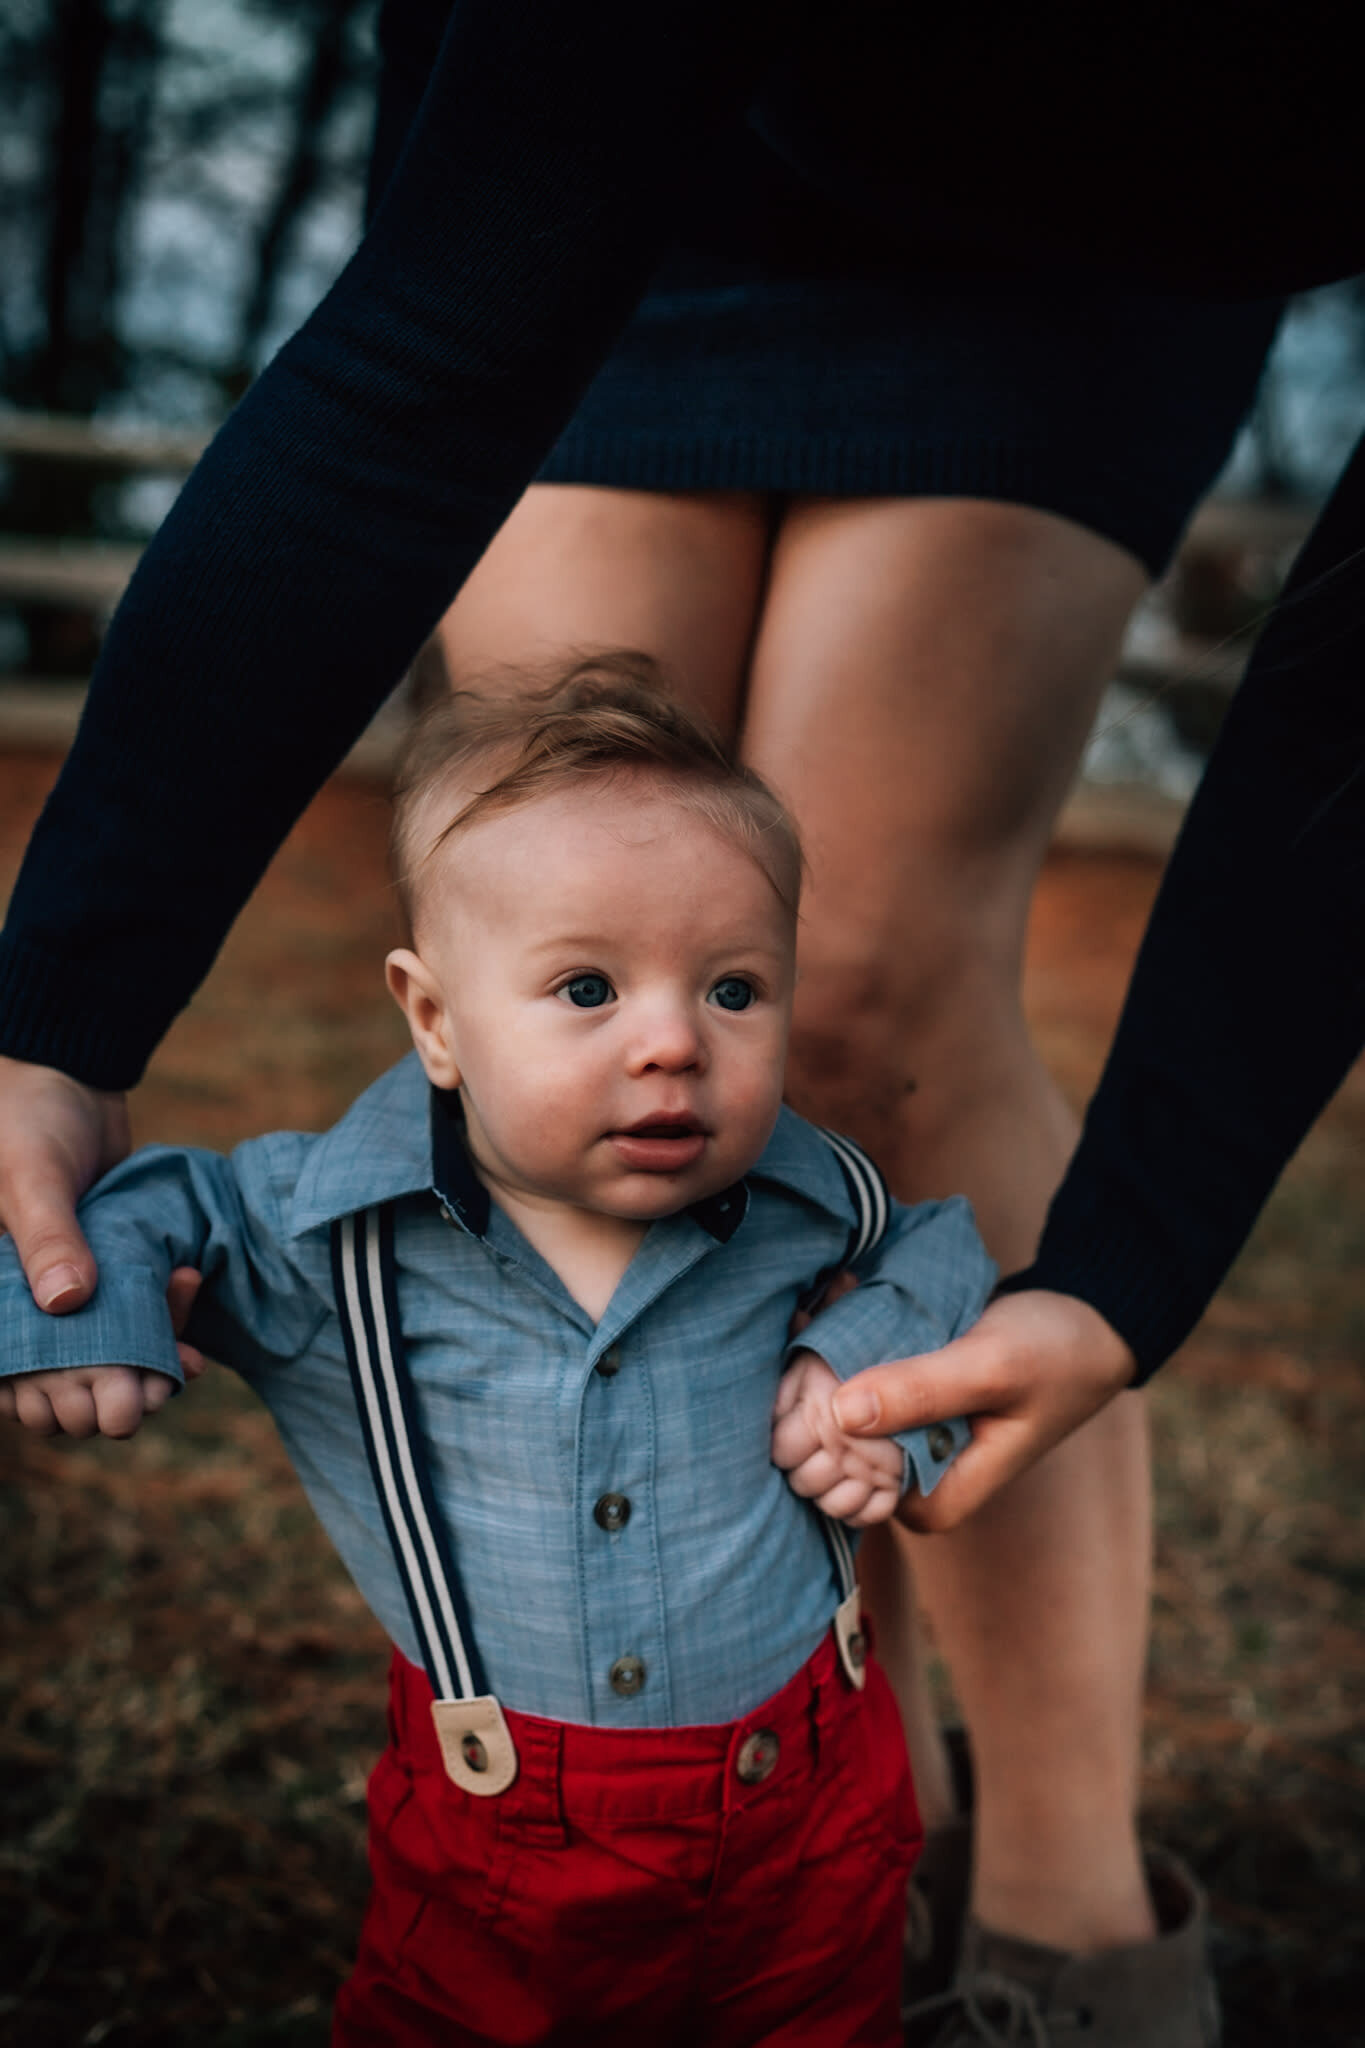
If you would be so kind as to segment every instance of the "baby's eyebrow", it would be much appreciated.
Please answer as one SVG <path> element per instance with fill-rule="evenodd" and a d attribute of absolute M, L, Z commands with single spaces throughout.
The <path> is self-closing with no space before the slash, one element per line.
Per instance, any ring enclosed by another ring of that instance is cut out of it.
<path fill-rule="evenodd" d="M 603 951 L 614 945 L 619 947 L 619 936 L 614 942 L 604 934 L 589 932 L 576 932 L 571 930 L 564 933 L 553 933 L 531 941 L 528 950 L 538 955 L 560 952 L 582 952 Z"/>

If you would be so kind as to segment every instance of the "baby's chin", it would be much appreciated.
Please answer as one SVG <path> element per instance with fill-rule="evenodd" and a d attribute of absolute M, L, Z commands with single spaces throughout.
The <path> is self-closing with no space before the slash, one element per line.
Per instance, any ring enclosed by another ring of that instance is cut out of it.
<path fill-rule="evenodd" d="M 648 1222 L 676 1214 L 723 1192 L 741 1178 L 745 1168 L 722 1167 L 708 1171 L 645 1174 L 636 1173 L 625 1176 L 614 1186 L 596 1189 L 585 1205 L 597 1213 L 624 1221 Z"/>

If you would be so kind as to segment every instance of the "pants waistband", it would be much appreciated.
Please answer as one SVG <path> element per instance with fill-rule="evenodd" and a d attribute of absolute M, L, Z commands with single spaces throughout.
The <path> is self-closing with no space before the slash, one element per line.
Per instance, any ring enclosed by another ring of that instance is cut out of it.
<path fill-rule="evenodd" d="M 726 1811 L 758 1795 L 778 1797 L 809 1781 L 825 1752 L 857 1719 L 867 1697 L 847 1683 L 832 1632 L 781 1690 L 734 1723 L 628 1731 L 557 1722 L 504 1708 L 518 1756 L 518 1778 L 495 1802 L 505 1817 L 558 1831 L 565 1819 L 632 1821 Z M 414 1775 L 432 1774 L 449 1784 L 431 1721 L 432 1688 L 425 1674 L 395 1650 L 391 1668 L 391 1712 L 395 1739 Z M 868 1685 L 885 1685 L 881 1672 L 872 1666 Z M 451 1796 L 463 1801 L 469 1797 L 451 1786 Z"/>

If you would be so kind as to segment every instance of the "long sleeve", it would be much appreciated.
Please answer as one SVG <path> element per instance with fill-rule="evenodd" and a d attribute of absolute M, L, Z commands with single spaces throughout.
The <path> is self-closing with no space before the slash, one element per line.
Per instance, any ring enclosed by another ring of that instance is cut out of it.
<path fill-rule="evenodd" d="M 990 1294 L 997 1272 L 979 1237 L 969 1203 L 961 1197 L 904 1208 L 898 1205 L 884 1239 L 850 1268 L 859 1285 L 819 1312 L 790 1348 L 818 1353 L 842 1381 L 875 1364 L 937 1350 L 977 1320 Z M 905 1481 L 927 1496 L 969 1438 L 966 1422 L 954 1419 L 931 1430 L 915 1429 L 899 1433 L 895 1439 L 906 1456 Z"/>
<path fill-rule="evenodd" d="M 35 1308 L 10 1238 L 0 1238 L 0 1375 L 113 1363 L 157 1370 L 183 1382 L 165 1299 L 168 1276 L 177 1265 L 195 1265 L 205 1279 L 191 1334 L 200 1343 L 211 1333 L 214 1355 L 241 1370 L 295 1357 L 307 1346 L 329 1312 L 327 1302 L 287 1256 L 274 1178 L 265 1168 L 284 1140 L 245 1145 L 230 1158 L 206 1151 L 156 1146 L 142 1149 L 104 1178 L 80 1206 L 80 1219 L 99 1264 L 97 1293 L 83 1309 L 63 1316 L 47 1316 Z"/>
<path fill-rule="evenodd" d="M 1183 1342 L 1224 1277 L 1285 1164 L 1365 1043 L 1365 445 L 1363 440 L 1298 561 L 1228 715 L 1159 892 L 1113 1046 L 1073 1161 L 1053 1203 L 1035 1264 L 1005 1285 L 1047 1287 L 1087 1300 L 1127 1340 L 1145 1379 Z"/>
<path fill-rule="evenodd" d="M 686 171 L 716 127 L 742 113 L 760 68 L 772 9 L 758 0 L 668 0 L 645 11 L 618 0 L 459 0 L 425 96 L 360 248 L 322 305 L 263 373 L 211 445 L 143 559 L 108 634 L 75 747 L 35 832 L 0 940 L 0 1051 L 58 1066 L 97 1087 L 126 1087 L 206 971 L 223 936 L 286 831 L 392 687 L 545 456 L 659 256 Z"/>

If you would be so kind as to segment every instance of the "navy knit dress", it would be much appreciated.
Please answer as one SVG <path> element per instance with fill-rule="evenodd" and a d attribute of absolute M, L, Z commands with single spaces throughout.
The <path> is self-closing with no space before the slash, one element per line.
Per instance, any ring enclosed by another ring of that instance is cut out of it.
<path fill-rule="evenodd" d="M 1117 542 L 1159 575 L 1194 505 L 1217 476 L 1252 400 L 1282 304 L 1272 299 L 1222 303 L 1132 289 L 1035 265 L 993 266 L 989 283 L 942 259 L 911 262 L 859 214 L 818 193 L 744 126 L 708 159 L 706 179 L 690 195 L 683 231 L 541 472 L 540 481 L 675 492 L 722 490 L 827 496 L 947 496 L 1023 502 L 1064 516 Z"/>

